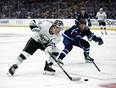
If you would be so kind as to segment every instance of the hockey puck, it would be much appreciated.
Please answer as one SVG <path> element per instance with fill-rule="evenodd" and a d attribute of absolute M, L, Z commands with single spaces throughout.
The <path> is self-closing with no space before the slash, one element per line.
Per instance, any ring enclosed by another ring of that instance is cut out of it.
<path fill-rule="evenodd" d="M 84 79 L 84 81 L 88 81 L 88 79 Z"/>

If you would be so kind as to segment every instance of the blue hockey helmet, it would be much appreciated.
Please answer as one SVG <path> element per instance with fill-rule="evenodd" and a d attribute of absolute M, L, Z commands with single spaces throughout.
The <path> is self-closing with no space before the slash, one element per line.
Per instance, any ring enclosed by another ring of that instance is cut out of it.
<path fill-rule="evenodd" d="M 79 20 L 76 19 L 75 22 L 76 25 L 85 24 L 86 26 L 86 19 L 82 18 Z"/>

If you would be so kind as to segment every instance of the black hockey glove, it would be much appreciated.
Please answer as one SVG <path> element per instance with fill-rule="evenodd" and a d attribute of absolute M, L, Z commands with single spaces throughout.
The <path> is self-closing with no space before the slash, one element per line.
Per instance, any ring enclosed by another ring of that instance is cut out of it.
<path fill-rule="evenodd" d="M 102 45 L 104 43 L 101 37 L 98 37 L 97 42 L 98 40 L 98 45 Z"/>
<path fill-rule="evenodd" d="M 92 26 L 90 22 L 88 25 L 90 28 Z"/>

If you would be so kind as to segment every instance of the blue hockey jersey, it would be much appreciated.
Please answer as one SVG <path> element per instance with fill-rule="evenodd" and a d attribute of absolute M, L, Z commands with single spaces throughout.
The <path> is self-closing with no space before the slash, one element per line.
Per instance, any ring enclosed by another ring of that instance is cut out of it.
<path fill-rule="evenodd" d="M 84 27 L 86 28 L 83 30 L 81 30 L 78 26 L 74 25 L 69 29 L 67 30 L 62 34 L 64 38 L 67 38 L 73 41 L 82 39 L 84 36 L 88 36 L 86 37 L 90 40 L 92 40 L 93 35 L 94 37 L 94 33 L 92 33 L 88 27 Z"/>

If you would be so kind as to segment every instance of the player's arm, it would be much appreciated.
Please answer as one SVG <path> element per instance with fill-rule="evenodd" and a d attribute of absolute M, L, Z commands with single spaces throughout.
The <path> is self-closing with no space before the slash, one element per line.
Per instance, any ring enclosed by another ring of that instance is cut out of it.
<path fill-rule="evenodd" d="M 39 24 L 38 26 L 35 20 L 31 20 L 33 21 L 30 21 L 29 25 L 31 30 L 34 32 L 39 32 L 40 28 Z"/>
<path fill-rule="evenodd" d="M 106 20 L 107 16 L 106 13 L 104 11 L 104 17 Z"/>
<path fill-rule="evenodd" d="M 94 35 L 92 39 L 93 40 L 96 42 L 98 42 L 98 45 L 102 45 L 104 43 L 101 37 L 98 37 Z"/>
<path fill-rule="evenodd" d="M 35 20 L 32 20 L 29 25 L 32 31 L 32 37 L 35 41 L 39 42 L 40 42 L 41 39 L 40 36 L 41 25 L 37 24 L 39 25 L 37 25 Z M 38 40 L 39 40 L 40 41 L 38 41 Z"/>
<path fill-rule="evenodd" d="M 45 51 L 49 53 L 52 53 L 54 48 L 55 46 L 56 48 L 56 44 L 60 41 L 60 37 L 58 35 L 57 38 L 55 38 L 48 43 L 46 48 Z"/>
<path fill-rule="evenodd" d="M 98 11 L 95 18 L 96 18 L 97 21 L 99 13 Z"/>
<path fill-rule="evenodd" d="M 86 31 L 86 35 L 90 41 L 92 40 L 99 43 L 98 44 L 98 45 L 102 45 L 104 43 L 101 37 L 96 37 L 98 36 L 94 35 L 95 34 L 91 32 L 89 28 L 87 28 Z"/>
<path fill-rule="evenodd" d="M 53 47 L 55 47 L 55 43 L 51 42 L 49 42 L 46 47 L 45 51 L 49 53 L 52 53 Z"/>
<path fill-rule="evenodd" d="M 35 20 L 31 20 L 33 21 L 30 21 L 29 26 L 31 30 L 34 28 L 38 28 L 38 27 Z"/>
<path fill-rule="evenodd" d="M 76 28 L 78 29 L 73 29 L 71 33 L 71 35 L 75 42 L 76 41 L 77 42 L 81 40 L 82 38 L 78 31 L 80 29 Z"/>
<path fill-rule="evenodd" d="M 49 53 L 52 53 L 54 47 L 56 47 L 55 41 L 54 43 L 53 40 L 45 40 L 48 41 L 48 45 L 47 43 L 45 51 Z"/>

